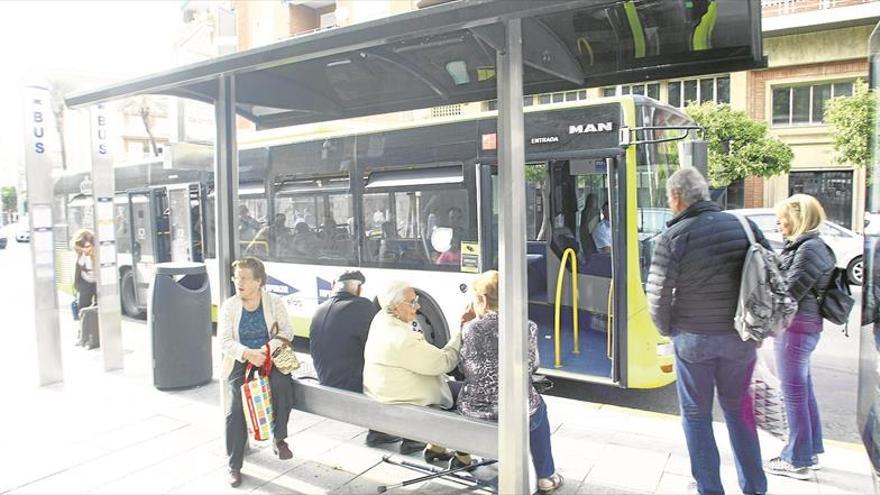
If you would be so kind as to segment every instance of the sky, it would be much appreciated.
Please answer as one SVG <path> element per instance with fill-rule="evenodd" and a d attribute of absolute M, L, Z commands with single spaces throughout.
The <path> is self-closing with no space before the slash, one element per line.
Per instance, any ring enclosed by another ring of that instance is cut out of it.
<path fill-rule="evenodd" d="M 173 46 L 180 25 L 182 0 L 136 1 L 132 0 L 102 1 L 0 1 L 0 106 L 3 110 L 0 114 L 0 185 L 16 185 L 23 152 L 24 119 L 20 88 L 26 83 L 45 83 L 46 78 L 68 78 L 81 81 L 95 81 L 85 87 L 94 87 L 167 69 L 175 65 Z"/>

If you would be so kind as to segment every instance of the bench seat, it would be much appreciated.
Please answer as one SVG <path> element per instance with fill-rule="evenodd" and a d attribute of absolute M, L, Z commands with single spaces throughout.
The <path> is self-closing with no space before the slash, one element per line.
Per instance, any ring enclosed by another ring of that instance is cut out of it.
<path fill-rule="evenodd" d="M 430 443 L 488 458 L 497 459 L 498 435 L 497 423 L 465 417 L 455 412 L 429 407 L 401 404 L 387 404 L 376 401 L 362 394 L 324 386 L 312 381 L 293 379 L 294 409 L 312 414 L 413 440 Z"/>

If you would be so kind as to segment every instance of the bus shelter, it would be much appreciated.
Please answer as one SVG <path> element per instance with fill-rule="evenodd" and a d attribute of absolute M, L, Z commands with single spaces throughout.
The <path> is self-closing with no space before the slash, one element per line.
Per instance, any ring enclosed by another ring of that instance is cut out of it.
<path fill-rule="evenodd" d="M 230 264 L 238 254 L 238 160 L 236 117 L 241 116 L 266 129 L 461 103 L 497 99 L 500 203 L 498 267 L 503 281 L 500 290 L 500 351 L 499 430 L 500 492 L 528 493 L 527 346 L 525 216 L 517 212 L 525 205 L 524 176 L 523 95 L 675 77 L 752 69 L 763 66 L 759 0 L 558 0 L 528 1 L 458 0 L 392 17 L 308 35 L 66 97 L 69 107 L 87 107 L 138 94 L 162 94 L 189 98 L 214 104 L 216 121 L 215 171 L 217 251 L 221 281 L 230 279 Z M 96 159 L 92 167 L 95 176 L 113 164 Z M 589 122 L 571 122 L 572 130 L 590 129 Z M 222 284 L 221 299 L 232 295 L 232 285 Z"/>

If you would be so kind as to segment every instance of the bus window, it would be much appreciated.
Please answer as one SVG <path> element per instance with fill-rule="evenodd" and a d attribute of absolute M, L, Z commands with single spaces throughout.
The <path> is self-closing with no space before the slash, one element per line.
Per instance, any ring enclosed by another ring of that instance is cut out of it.
<path fill-rule="evenodd" d="M 116 249 L 117 253 L 131 253 L 129 208 L 127 202 L 127 198 L 123 198 L 123 202 L 117 202 L 115 205 L 115 216 L 114 220 Z"/>
<path fill-rule="evenodd" d="M 365 260 L 386 267 L 421 268 L 459 270 L 461 241 L 476 239 L 474 218 L 467 191 L 461 188 L 438 190 L 387 192 L 368 194 L 363 195 L 366 242 Z M 433 235 L 442 228 L 442 235 Z"/>
<path fill-rule="evenodd" d="M 353 264 L 355 260 L 355 246 L 353 234 L 352 195 L 348 192 L 350 180 L 347 177 L 293 182 L 282 186 L 275 198 L 275 217 L 259 238 L 267 243 L 270 260 L 332 264 Z"/>
<path fill-rule="evenodd" d="M 667 204 L 666 195 L 666 180 L 678 169 L 678 157 L 677 146 L 674 142 L 639 145 L 637 152 L 637 226 L 642 283 L 646 284 L 648 274 L 653 256 L 655 239 L 666 227 L 666 223 L 673 217 L 672 213 Z"/>

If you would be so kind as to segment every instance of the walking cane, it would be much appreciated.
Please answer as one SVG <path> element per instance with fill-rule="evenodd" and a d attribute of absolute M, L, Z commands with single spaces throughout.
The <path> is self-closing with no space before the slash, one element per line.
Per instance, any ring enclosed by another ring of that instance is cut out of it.
<path fill-rule="evenodd" d="M 471 464 L 453 469 L 442 471 L 421 477 L 404 481 L 393 485 L 384 485 L 377 487 L 377 493 L 381 494 L 391 489 L 403 487 L 446 476 L 461 471 L 474 469 L 478 467 L 490 465 L 495 463 L 498 461 L 493 459 L 489 459 L 473 464 Z"/>

